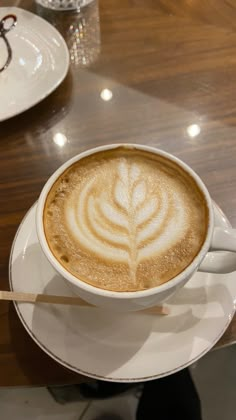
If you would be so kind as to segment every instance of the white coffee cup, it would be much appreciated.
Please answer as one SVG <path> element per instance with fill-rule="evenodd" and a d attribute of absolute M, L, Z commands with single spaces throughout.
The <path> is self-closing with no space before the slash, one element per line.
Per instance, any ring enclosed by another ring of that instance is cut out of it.
<path fill-rule="evenodd" d="M 45 255 L 54 268 L 68 283 L 72 288 L 75 293 L 88 302 L 99 307 L 104 307 L 118 311 L 134 311 L 153 306 L 164 302 L 189 280 L 197 270 L 212 273 L 227 273 L 236 270 L 236 253 L 233 259 L 232 254 L 226 253 L 212 253 L 209 251 L 218 250 L 231 251 L 236 252 L 236 230 L 232 229 L 224 229 L 214 226 L 214 215 L 212 201 L 207 189 L 197 174 L 188 166 L 179 159 L 168 153 L 158 149 L 146 146 L 133 144 L 115 144 L 95 148 L 82 153 L 74 157 L 61 166 L 49 179 L 46 183 L 40 195 L 37 206 L 36 223 L 37 231 L 39 242 Z M 183 271 L 175 277 L 162 285 L 143 291 L 131 292 L 116 292 L 101 289 L 88 284 L 74 276 L 63 267 L 54 256 L 49 247 L 45 236 L 43 222 L 43 213 L 46 198 L 52 186 L 61 174 L 70 166 L 81 159 L 97 152 L 117 148 L 122 146 L 146 151 L 163 156 L 173 161 L 185 170 L 195 181 L 204 195 L 209 211 L 209 221 L 208 228 L 205 240 L 199 252 L 190 265 Z"/>

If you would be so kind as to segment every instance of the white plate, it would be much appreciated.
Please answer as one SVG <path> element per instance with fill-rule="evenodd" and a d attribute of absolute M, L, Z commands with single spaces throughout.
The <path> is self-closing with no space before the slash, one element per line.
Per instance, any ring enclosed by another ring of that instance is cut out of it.
<path fill-rule="evenodd" d="M 0 20 L 5 16 L 9 14 L 15 14 L 17 18 L 17 26 L 6 34 L 12 50 L 12 60 L 6 70 L 0 73 L 0 90 L 1 94 L 0 113 L 0 121 L 14 116 L 28 109 L 38 103 L 56 89 L 66 76 L 69 66 L 69 56 L 68 49 L 64 40 L 57 30 L 45 20 L 29 12 L 19 8 L 11 7 L 2 7 L 0 10 Z M 0 37 L 0 68 L 7 59 L 7 50 L 4 41 Z"/>
<path fill-rule="evenodd" d="M 50 356 L 64 366 L 81 374 L 109 381 L 126 382 L 136 382 L 148 380 L 167 375 L 186 367 L 201 357 L 217 342 L 228 326 L 234 314 L 236 290 L 236 274 L 220 275 L 197 273 L 188 283 L 170 302 L 171 316 L 158 316 L 138 314 L 117 314 L 96 308 L 87 308 L 69 307 L 56 305 L 16 303 L 15 306 L 20 319 L 27 331 L 37 344 Z M 62 278 L 52 268 L 41 251 L 35 228 L 35 218 L 36 204 L 29 211 L 20 225 L 13 244 L 10 262 L 10 290 L 38 293 L 49 293 L 68 295 L 72 293 Z M 215 206 L 216 224 L 229 227 L 229 223 L 221 211 Z"/>

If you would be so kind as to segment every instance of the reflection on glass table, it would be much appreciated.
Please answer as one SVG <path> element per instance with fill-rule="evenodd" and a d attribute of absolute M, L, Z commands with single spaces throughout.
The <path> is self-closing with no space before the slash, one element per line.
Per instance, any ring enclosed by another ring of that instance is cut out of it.
<path fill-rule="evenodd" d="M 100 35 L 100 26 L 98 0 L 94 0 L 84 7 L 78 10 L 64 11 L 56 11 L 47 9 L 38 5 L 37 10 L 38 14 L 53 24 L 61 33 L 65 39 L 68 47 L 69 48 L 71 63 L 83 67 L 88 67 L 95 62 L 99 55 L 101 46 Z"/>

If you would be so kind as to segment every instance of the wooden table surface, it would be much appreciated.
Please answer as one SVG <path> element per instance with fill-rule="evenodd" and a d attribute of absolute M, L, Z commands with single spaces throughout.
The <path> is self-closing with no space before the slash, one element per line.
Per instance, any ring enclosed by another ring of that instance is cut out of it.
<path fill-rule="evenodd" d="M 187 162 L 202 178 L 214 199 L 227 215 L 232 225 L 236 226 L 236 0 L 204 0 L 200 1 L 176 0 L 100 0 L 100 26 L 98 22 L 98 10 L 95 3 L 81 15 L 68 13 L 62 20 L 60 14 L 50 13 L 45 16 L 54 22 L 66 38 L 71 54 L 71 66 L 68 76 L 59 88 L 41 103 L 25 113 L 0 124 L 0 275 L 1 289 L 8 289 L 8 264 L 11 245 L 18 226 L 25 213 L 37 198 L 44 183 L 57 167 L 74 155 L 93 146 L 118 142 L 142 143 L 162 148 Z M 83 378 L 62 368 L 39 349 L 24 330 L 11 304 L 0 303 L 0 386 L 79 383 Z M 236 317 L 218 344 L 230 344 L 236 340 Z M 15 5 L 37 12 L 31 0 L 2 0 L 1 5 Z M 111 91 L 113 95 L 111 100 L 103 100 L 108 98 Z M 80 37 L 74 35 L 77 27 Z M 38 13 L 44 14 L 41 8 Z"/>

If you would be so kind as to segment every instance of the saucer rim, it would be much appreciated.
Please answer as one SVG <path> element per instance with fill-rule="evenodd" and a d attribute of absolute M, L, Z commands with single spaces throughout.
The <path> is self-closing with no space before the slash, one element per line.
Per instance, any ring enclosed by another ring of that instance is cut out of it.
<path fill-rule="evenodd" d="M 150 375 L 137 378 L 121 378 L 109 376 L 105 376 L 85 371 L 80 368 L 76 367 L 65 361 L 56 355 L 42 343 L 40 341 L 35 335 L 25 321 L 21 313 L 18 302 L 13 301 L 14 306 L 21 322 L 25 329 L 36 344 L 50 357 L 64 367 L 78 374 L 92 378 L 109 382 L 124 383 L 138 383 L 153 380 L 171 375 L 193 364 L 211 350 L 219 340 L 227 329 L 231 322 L 236 311 L 236 307 L 234 305 L 231 312 L 227 317 L 227 321 L 223 328 L 212 342 L 200 353 L 195 357 L 182 364 L 177 367 L 158 374 Z M 10 290 L 14 292 L 12 278 L 12 260 L 16 241 L 23 225 L 31 211 L 36 211 L 37 200 L 29 209 L 23 218 L 18 228 L 13 241 L 9 261 L 9 282 Z M 224 219 L 228 227 L 232 227 L 228 219 L 219 206 L 212 200 L 213 205 Z"/>

